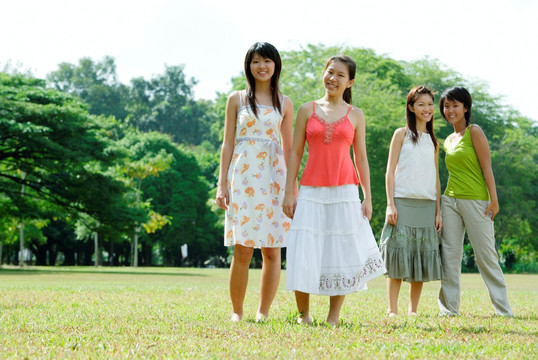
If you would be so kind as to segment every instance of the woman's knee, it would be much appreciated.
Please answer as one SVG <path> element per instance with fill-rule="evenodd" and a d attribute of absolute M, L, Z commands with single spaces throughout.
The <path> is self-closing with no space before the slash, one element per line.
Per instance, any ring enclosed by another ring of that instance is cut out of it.
<path fill-rule="evenodd" d="M 245 247 L 240 245 L 236 245 L 234 248 L 234 252 L 233 256 L 235 261 L 240 263 L 245 264 L 245 263 L 250 264 L 254 249 L 250 247 Z"/>
<path fill-rule="evenodd" d="M 272 262 L 279 262 L 281 258 L 281 249 L 279 248 L 262 248 L 262 253 L 263 261 Z"/>

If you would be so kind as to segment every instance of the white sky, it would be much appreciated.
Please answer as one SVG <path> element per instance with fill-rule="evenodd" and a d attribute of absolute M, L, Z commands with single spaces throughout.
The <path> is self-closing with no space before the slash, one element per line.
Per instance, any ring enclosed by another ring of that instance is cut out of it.
<path fill-rule="evenodd" d="M 481 79 L 489 85 L 491 95 L 502 95 L 506 102 L 526 116 L 538 121 L 535 89 L 538 85 L 538 0 L 428 0 L 338 0 L 332 1 L 310 0 L 280 0 L 264 1 L 240 0 L 0 0 L 0 70 L 8 63 L 22 66 L 21 70 L 31 70 L 35 76 L 44 77 L 62 62 L 77 63 L 81 57 L 90 57 L 96 61 L 107 55 L 115 57 L 119 79 L 126 84 L 133 77 L 142 76 L 146 78 L 163 73 L 165 65 L 185 65 L 185 76 L 199 80 L 195 90 L 197 98 L 214 99 L 216 91 L 229 92 L 231 78 L 240 74 L 247 49 L 256 41 L 268 41 L 281 50 L 298 50 L 307 43 L 371 48 L 378 54 L 384 54 L 394 59 L 409 61 L 429 56 L 470 79 Z"/>

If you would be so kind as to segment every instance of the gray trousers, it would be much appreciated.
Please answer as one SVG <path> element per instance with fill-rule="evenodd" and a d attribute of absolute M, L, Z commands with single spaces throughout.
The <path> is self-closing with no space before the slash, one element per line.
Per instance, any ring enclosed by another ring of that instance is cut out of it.
<path fill-rule="evenodd" d="M 466 229 L 473 249 L 476 263 L 480 273 L 487 287 L 492 304 L 497 314 L 505 316 L 513 316 L 508 297 L 506 283 L 498 259 L 498 255 L 495 248 L 494 225 L 490 216 L 483 216 L 489 201 L 458 199 L 442 195 L 442 219 L 441 254 L 443 269 L 443 277 L 438 301 L 441 315 L 454 315 L 459 314 L 461 265 L 463 250 L 464 233 Z"/>

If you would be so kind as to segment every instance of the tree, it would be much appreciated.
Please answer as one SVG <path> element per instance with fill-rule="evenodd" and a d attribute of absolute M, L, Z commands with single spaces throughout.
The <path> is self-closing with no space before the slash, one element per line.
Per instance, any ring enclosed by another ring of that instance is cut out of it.
<path fill-rule="evenodd" d="M 108 226 L 126 229 L 130 227 L 133 221 L 141 216 L 140 212 L 130 208 L 124 204 L 123 197 L 128 190 L 125 184 L 106 173 L 107 169 L 115 165 L 122 155 L 116 152 L 109 139 L 101 133 L 96 118 L 87 114 L 81 102 L 74 97 L 56 90 L 46 88 L 44 81 L 19 75 L 12 76 L 0 73 L 0 192 L 4 194 L 1 203 L 0 214 L 14 217 L 34 219 L 46 219 L 50 212 L 60 210 L 74 218 L 81 213 L 86 213 Z M 24 197 L 21 193 L 22 184 L 26 190 Z M 19 175 L 21 171 L 27 174 L 24 178 Z"/>
<path fill-rule="evenodd" d="M 124 119 L 128 113 L 125 108 L 125 104 L 128 94 L 128 88 L 117 80 L 115 59 L 106 55 L 101 61 L 95 62 L 90 58 L 81 58 L 78 65 L 62 62 L 57 70 L 47 75 L 47 79 L 50 85 L 60 91 L 76 95 L 89 105 L 89 113 L 96 115 L 114 116 L 119 119 Z"/>
<path fill-rule="evenodd" d="M 142 78 L 131 79 L 131 86 L 129 94 L 129 102 L 126 108 L 129 114 L 127 122 L 143 131 L 156 131 L 171 135 L 174 141 L 180 143 L 199 144 L 202 138 L 201 121 L 205 115 L 204 107 L 200 109 L 193 95 L 193 87 L 197 82 L 193 79 L 187 80 L 183 72 L 183 66 L 166 66 L 164 74 L 156 76 L 148 81 Z"/>
<path fill-rule="evenodd" d="M 152 153 L 145 151 L 147 147 L 147 142 L 151 142 L 153 138 L 162 136 L 155 133 L 150 133 L 143 135 L 137 132 L 131 132 L 126 138 L 122 139 L 122 143 L 126 144 L 131 153 L 132 159 L 122 171 L 126 176 L 134 182 L 135 188 L 135 208 L 140 209 L 142 183 L 144 179 L 154 176 L 159 176 L 159 174 L 169 168 L 173 157 L 163 149 L 156 153 Z M 138 223 L 135 227 L 133 239 L 133 266 L 138 266 L 138 238 L 142 224 Z M 167 223 L 158 213 L 152 212 L 152 225 L 146 225 L 146 228 L 154 232 L 159 229 L 158 224 L 163 226 Z M 150 208 L 149 199 L 146 205 Z"/>
<path fill-rule="evenodd" d="M 225 253 L 226 249 L 221 245 L 222 233 L 218 227 L 217 220 L 207 205 L 209 191 L 209 187 L 202 174 L 194 155 L 183 146 L 176 146 L 167 136 L 155 134 L 140 146 L 140 152 L 150 154 L 162 151 L 172 155 L 173 159 L 168 169 L 160 173 L 158 177 L 147 178 L 142 184 L 143 199 L 151 199 L 152 208 L 158 213 L 169 217 L 170 221 L 169 225 L 153 233 L 143 234 L 142 239 L 144 264 L 150 264 L 151 249 L 157 244 L 166 265 L 181 265 L 180 248 L 181 244 L 189 244 L 189 258 L 191 265 L 200 265 L 212 255 Z"/>

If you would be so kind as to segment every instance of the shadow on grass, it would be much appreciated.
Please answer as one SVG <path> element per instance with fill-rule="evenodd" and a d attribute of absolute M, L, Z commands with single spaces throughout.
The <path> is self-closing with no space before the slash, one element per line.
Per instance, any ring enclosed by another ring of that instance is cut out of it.
<path fill-rule="evenodd" d="M 492 332 L 488 327 L 475 326 L 467 327 L 459 327 L 459 331 L 466 333 L 473 334 L 477 334 L 484 333 L 488 334 Z M 538 333 L 534 331 L 514 330 L 497 330 L 494 332 L 501 333 L 507 335 L 517 335 L 522 336 L 537 337 Z"/>
<path fill-rule="evenodd" d="M 137 271 L 107 270 L 100 269 L 98 268 L 94 270 L 88 269 L 64 269 L 51 267 L 50 269 L 20 268 L 0 268 L 0 275 L 6 274 L 13 275 L 32 275 L 55 274 L 101 274 L 105 275 L 109 274 L 120 275 L 138 275 L 142 276 L 146 275 L 155 276 L 159 275 L 166 276 L 176 276 L 181 277 L 185 276 L 196 277 L 207 277 L 207 275 L 197 273 L 169 272 L 143 271 L 145 270 Z"/>
<path fill-rule="evenodd" d="M 506 317 L 494 314 L 492 315 L 476 315 L 471 317 L 483 319 L 485 320 L 495 318 L 510 320 L 523 320 L 525 321 L 530 320 L 534 321 L 538 320 L 538 316 L 537 316 L 533 314 L 528 316 L 515 315 L 512 317 Z"/>

